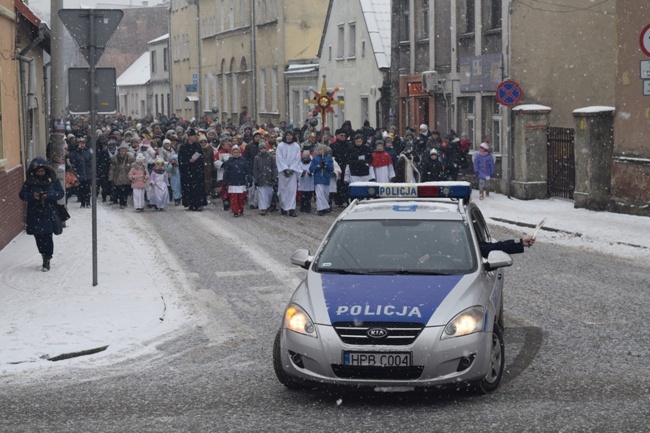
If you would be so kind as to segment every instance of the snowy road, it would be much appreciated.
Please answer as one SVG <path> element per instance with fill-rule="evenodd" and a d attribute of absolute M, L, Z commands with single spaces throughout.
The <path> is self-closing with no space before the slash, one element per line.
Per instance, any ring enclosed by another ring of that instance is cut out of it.
<path fill-rule="evenodd" d="M 646 428 L 650 398 L 650 341 L 643 317 L 647 317 L 647 277 L 650 267 L 646 261 L 627 259 L 544 242 L 542 237 L 534 248 L 516 257 L 514 266 L 508 269 L 505 294 L 506 322 L 506 375 L 498 392 L 482 397 L 440 393 L 375 394 L 348 392 L 289 392 L 276 381 L 271 364 L 271 347 L 283 308 L 304 271 L 289 264 L 290 253 L 304 246 L 314 251 L 334 216 L 302 215 L 298 218 L 250 215 L 237 219 L 213 206 L 199 214 L 172 207 L 163 213 L 129 214 L 131 223 L 154 239 L 159 235 L 175 261 L 174 267 L 188 282 L 191 309 L 206 318 L 199 325 L 178 333 L 176 338 L 157 345 L 157 351 L 107 367 L 62 371 L 23 383 L 8 380 L 0 389 L 0 431 L 158 432 L 199 431 L 366 431 L 371 432 L 426 431 L 640 431 Z M 520 234 L 496 227 L 492 232 L 500 238 Z"/>

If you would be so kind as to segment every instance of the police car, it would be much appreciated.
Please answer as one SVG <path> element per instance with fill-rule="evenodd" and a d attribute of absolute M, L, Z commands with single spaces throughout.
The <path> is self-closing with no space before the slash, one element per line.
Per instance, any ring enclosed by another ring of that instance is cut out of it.
<path fill-rule="evenodd" d="M 274 369 L 279 382 L 291 389 L 330 384 L 390 390 L 465 384 L 482 393 L 494 391 L 501 382 L 504 366 L 503 313 L 503 268 L 512 265 L 512 258 L 502 251 L 492 251 L 486 260 L 480 256 L 479 243 L 492 241 L 487 225 L 478 207 L 470 202 L 471 188 L 468 182 L 434 182 L 418 184 L 352 183 L 349 188 L 350 197 L 357 198 L 335 221 L 313 256 L 304 248 L 291 255 L 291 262 L 308 270 L 307 276 L 292 295 L 274 343 Z"/>

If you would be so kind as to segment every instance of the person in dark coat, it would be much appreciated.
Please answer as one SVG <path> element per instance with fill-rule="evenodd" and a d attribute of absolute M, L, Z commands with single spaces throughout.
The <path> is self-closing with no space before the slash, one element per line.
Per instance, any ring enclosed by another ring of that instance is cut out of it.
<path fill-rule="evenodd" d="M 63 198 L 65 193 L 61 184 L 56 175 L 56 170 L 52 167 L 43 158 L 35 158 L 29 165 L 26 179 L 19 193 L 20 199 L 27 202 L 26 221 L 26 233 L 34 236 L 38 250 L 43 259 L 42 270 L 45 272 L 50 270 L 50 261 L 53 255 L 54 248 L 52 235 L 53 231 L 52 215 L 56 210 L 55 206 L 57 201 Z"/>
<path fill-rule="evenodd" d="M 90 201 L 92 173 L 92 155 L 90 149 L 87 148 L 85 137 L 79 137 L 77 140 L 78 148 L 70 154 L 70 162 L 73 170 L 77 177 L 79 182 L 78 191 L 78 196 L 82 208 L 90 207 Z"/>
<path fill-rule="evenodd" d="M 421 173 L 421 182 L 441 181 L 445 180 L 446 176 L 444 172 L 443 165 L 438 159 L 438 151 L 434 148 L 430 150 L 430 157 L 422 164 Z"/>
<path fill-rule="evenodd" d="M 535 238 L 529 235 L 527 235 L 521 238 L 495 242 L 483 242 L 479 243 L 481 254 L 484 258 L 487 258 L 490 252 L 495 250 L 502 251 L 508 254 L 524 253 L 524 247 L 531 247 L 535 242 Z"/>
<path fill-rule="evenodd" d="M 342 130 L 336 130 L 336 141 L 331 144 L 332 156 L 339 165 L 343 173 L 344 173 L 351 157 L 352 147 L 351 143 L 348 141 L 346 131 Z M 337 180 L 337 191 L 335 197 L 335 202 L 339 207 L 343 207 L 348 202 L 348 190 L 342 175 L 341 178 Z"/>
<path fill-rule="evenodd" d="M 182 200 L 183 206 L 191 210 L 201 210 L 203 206 L 207 206 L 207 199 L 205 191 L 203 153 L 198 141 L 197 134 L 194 129 L 188 129 L 187 134 L 187 141 L 180 146 L 178 154 L 179 165 L 179 169 L 181 177 L 181 184 Z"/>
<path fill-rule="evenodd" d="M 234 217 L 238 217 L 244 214 L 244 202 L 246 197 L 247 185 L 252 185 L 253 181 L 249 164 L 246 159 L 241 156 L 241 152 L 239 146 L 233 146 L 231 154 L 231 158 L 226 161 L 223 165 L 224 171 L 223 180 L 228 186 L 228 192 L 231 202 L 231 207 Z"/>
<path fill-rule="evenodd" d="M 259 143 L 259 152 L 254 161 L 254 167 L 253 171 L 254 183 L 257 189 L 258 197 L 258 207 L 260 211 L 260 215 L 266 215 L 272 203 L 273 192 L 273 188 L 277 181 L 278 176 L 276 163 L 274 159 L 268 151 L 265 142 Z"/>
<path fill-rule="evenodd" d="M 117 144 L 114 139 L 102 144 L 101 149 L 98 141 L 98 150 L 96 162 L 97 166 L 97 179 L 98 191 L 101 187 L 102 202 L 106 202 L 108 196 L 112 197 L 111 184 L 108 179 L 111 158 L 117 154 Z"/>

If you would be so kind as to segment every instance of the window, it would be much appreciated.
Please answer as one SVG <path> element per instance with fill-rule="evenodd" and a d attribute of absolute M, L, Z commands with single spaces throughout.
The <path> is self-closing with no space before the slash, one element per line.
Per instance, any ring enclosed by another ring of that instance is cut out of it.
<path fill-rule="evenodd" d="M 348 53 L 348 57 L 355 57 L 356 53 L 356 23 L 349 23 L 348 27 L 349 33 L 348 38 L 349 48 Z"/>
<path fill-rule="evenodd" d="M 220 31 L 222 32 L 226 30 L 225 27 L 225 15 L 226 17 L 225 8 L 225 0 L 221 0 L 220 5 L 220 11 L 219 16 L 220 14 Z"/>
<path fill-rule="evenodd" d="M 337 44 L 338 42 L 337 53 L 337 59 L 342 59 L 344 55 L 344 26 L 339 24 L 338 29 L 338 39 Z"/>
<path fill-rule="evenodd" d="M 489 97 L 483 97 L 483 111 L 482 130 L 485 138 L 491 139 L 490 145 L 493 152 L 498 153 L 500 152 L 501 136 L 501 120 L 500 107 L 494 95 Z"/>
<path fill-rule="evenodd" d="M 165 114 L 165 103 L 164 94 L 160 94 L 160 103 L 161 105 L 160 112 L 158 113 Z"/>
<path fill-rule="evenodd" d="M 278 69 L 279 68 L 276 67 L 272 68 L 272 80 L 271 84 L 272 96 L 272 105 L 271 110 L 274 112 L 278 112 Z"/>
<path fill-rule="evenodd" d="M 361 57 L 364 58 L 365 58 L 366 47 L 366 43 L 367 42 L 363 41 L 361 43 Z"/>
<path fill-rule="evenodd" d="M 156 72 L 156 65 L 157 61 L 156 57 L 156 50 L 152 50 L 151 52 L 150 61 L 150 69 L 152 74 L 155 74 Z"/>
<path fill-rule="evenodd" d="M 421 27 L 419 30 L 419 39 L 429 39 L 429 0 L 421 0 L 421 10 L 420 14 L 421 20 Z"/>
<path fill-rule="evenodd" d="M 266 70 L 261 68 L 259 76 L 259 83 L 260 87 L 259 92 L 259 100 L 260 108 L 259 106 L 260 111 L 265 112 L 266 110 L 266 87 L 267 89 L 266 80 Z"/>
<path fill-rule="evenodd" d="M 465 18 L 465 33 L 474 33 L 475 29 L 475 15 L 474 0 L 466 0 L 465 5 L 466 3 Z"/>
<path fill-rule="evenodd" d="M 240 24 L 239 22 L 240 27 L 242 27 L 246 25 L 246 9 L 245 4 L 246 0 L 240 0 L 239 3 L 239 16 Z"/>
<path fill-rule="evenodd" d="M 502 5 L 501 0 L 491 0 L 491 14 L 490 25 L 491 23 L 490 29 L 500 29 L 502 26 Z"/>
<path fill-rule="evenodd" d="M 226 72 L 224 75 L 223 73 L 222 88 L 222 93 L 223 97 L 222 106 L 222 112 L 227 112 L 228 104 L 228 80 L 229 76 Z"/>
<path fill-rule="evenodd" d="M 229 29 L 233 29 L 235 26 L 235 17 L 234 4 L 234 0 L 230 0 L 229 12 L 228 17 L 229 15 Z"/>
<path fill-rule="evenodd" d="M 458 98 L 458 104 L 459 108 L 458 115 L 458 120 L 457 124 L 459 129 L 458 133 L 466 133 L 469 139 L 474 143 L 476 143 L 475 134 L 475 98 Z M 473 146 L 477 148 L 477 145 Z"/>
<path fill-rule="evenodd" d="M 163 48 L 163 71 L 167 71 L 168 69 L 168 48 Z"/>
<path fill-rule="evenodd" d="M 159 113 L 159 99 L 158 94 L 157 94 L 153 96 L 155 96 L 155 107 L 154 116 L 158 114 L 156 113 Z"/>
<path fill-rule="evenodd" d="M 369 120 L 369 101 L 367 96 L 363 96 L 360 100 L 360 106 L 361 108 L 360 113 L 361 119 L 362 121 Z"/>
<path fill-rule="evenodd" d="M 400 42 L 408 42 L 410 39 L 410 25 L 409 16 L 410 18 L 409 2 L 403 2 L 403 8 L 400 15 L 400 19 L 399 28 Z"/>
<path fill-rule="evenodd" d="M 328 50 L 328 59 L 331 63 L 332 59 L 332 47 L 333 46 L 329 45 Z"/>

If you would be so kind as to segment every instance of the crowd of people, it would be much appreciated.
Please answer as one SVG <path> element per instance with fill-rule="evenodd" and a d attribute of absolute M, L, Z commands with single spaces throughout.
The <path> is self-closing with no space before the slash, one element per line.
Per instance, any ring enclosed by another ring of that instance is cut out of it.
<path fill-rule="evenodd" d="M 276 126 L 269 122 L 253 125 L 246 119 L 239 125 L 161 117 L 135 121 L 121 117 L 106 117 L 100 121 L 95 134 L 97 149 L 96 165 L 98 193 L 103 201 L 125 209 L 130 195 L 135 211 L 142 212 L 150 208 L 161 212 L 170 203 L 198 212 L 210 202 L 218 203 L 236 217 L 243 216 L 245 208 L 256 209 L 262 216 L 279 209 L 280 214 L 296 217 L 299 212 L 310 213 L 315 202 L 315 211 L 321 216 L 331 211 L 333 206 L 345 207 L 349 202 L 348 184 L 358 181 L 394 182 L 419 182 L 457 180 L 460 173 L 469 173 L 472 167 L 480 185 L 480 199 L 489 196 L 490 179 L 494 174 L 494 162 L 487 140 L 481 144 L 472 164 L 469 153 L 473 146 L 466 134 L 458 135 L 453 130 L 443 136 L 423 123 L 416 134 L 410 129 L 400 137 L 395 127 L 373 128 L 367 120 L 361 128 L 354 130 L 350 121 L 345 121 L 339 129 L 332 131 L 326 126 L 318 130 L 317 118 L 308 119 L 300 128 L 283 122 Z M 76 195 L 82 207 L 90 207 L 90 185 L 92 173 L 90 142 L 93 132 L 83 119 L 70 119 L 66 138 L 66 182 L 67 196 Z"/>

